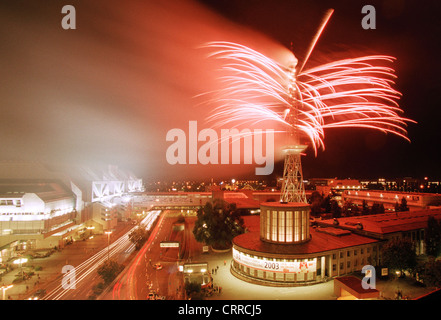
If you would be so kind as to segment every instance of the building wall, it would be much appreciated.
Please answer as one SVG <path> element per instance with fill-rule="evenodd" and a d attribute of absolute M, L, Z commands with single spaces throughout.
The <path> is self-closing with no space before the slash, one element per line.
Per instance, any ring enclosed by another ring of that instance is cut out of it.
<path fill-rule="evenodd" d="M 380 247 L 378 243 L 372 243 L 313 254 L 293 256 L 281 256 L 276 253 L 269 254 L 256 252 L 248 252 L 235 245 L 233 249 L 247 255 L 252 259 L 258 259 L 272 263 L 278 263 L 284 261 L 291 261 L 295 262 L 308 261 L 315 261 L 315 270 L 311 271 L 295 272 L 272 272 L 261 267 L 255 268 L 245 262 L 241 262 L 239 258 L 233 256 L 233 261 L 231 267 L 234 275 L 248 282 L 272 286 L 282 286 L 305 285 L 323 281 L 324 279 L 348 274 L 362 270 L 363 266 L 367 265 L 378 266 Z"/>
<path fill-rule="evenodd" d="M 117 216 L 115 212 L 114 208 L 109 207 L 98 202 L 94 202 L 92 206 L 92 220 L 102 227 L 95 230 L 97 232 L 101 232 L 115 228 L 117 223 Z"/>

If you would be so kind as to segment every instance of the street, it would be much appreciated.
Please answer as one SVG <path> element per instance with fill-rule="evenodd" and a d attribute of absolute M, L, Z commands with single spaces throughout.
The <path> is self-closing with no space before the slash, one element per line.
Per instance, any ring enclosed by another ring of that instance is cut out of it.
<path fill-rule="evenodd" d="M 200 252 L 201 245 L 195 241 L 192 234 L 192 230 L 195 218 L 189 217 L 185 219 L 185 223 L 177 222 L 181 212 L 165 210 L 162 214 L 158 223 L 153 230 L 151 236 L 145 244 L 139 251 L 129 266 L 123 272 L 113 286 L 112 290 L 101 296 L 100 299 L 105 300 L 143 300 L 148 298 L 149 292 L 154 291 L 156 294 L 165 299 L 181 299 L 183 286 L 182 282 L 182 278 L 178 272 L 178 264 L 190 257 L 195 252 Z M 161 248 L 160 241 L 179 241 L 181 248 L 181 254 L 184 259 L 178 260 L 179 248 Z M 161 268 L 156 268 L 154 264 L 160 264 Z"/>
<path fill-rule="evenodd" d="M 128 222 L 120 222 L 115 230 L 110 235 L 97 235 L 90 239 L 83 241 L 77 241 L 63 249 L 63 255 L 64 259 L 60 258 L 56 260 L 57 267 L 50 279 L 42 279 L 42 284 L 38 286 L 38 289 L 45 289 L 46 293 L 42 300 L 88 300 L 93 294 L 93 287 L 102 281 L 96 270 L 102 263 L 109 259 L 114 260 L 120 264 L 125 265 L 133 258 L 134 250 L 134 245 L 129 239 L 130 232 L 138 227 Z M 149 228 L 152 222 L 158 218 L 160 211 L 152 211 L 139 223 Z M 70 265 L 73 273 L 67 274 L 62 270 Z M 50 263 L 45 269 L 54 268 L 55 263 Z M 56 257 L 48 257 L 49 261 Z M 37 289 L 35 285 L 33 289 Z"/>

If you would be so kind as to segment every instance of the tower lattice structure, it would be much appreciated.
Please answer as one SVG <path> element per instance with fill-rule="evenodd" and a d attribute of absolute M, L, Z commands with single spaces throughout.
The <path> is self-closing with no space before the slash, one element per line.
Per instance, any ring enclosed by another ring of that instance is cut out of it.
<path fill-rule="evenodd" d="M 290 67 L 290 76 L 291 84 L 289 90 L 291 105 L 286 121 L 291 124 L 288 134 L 288 145 L 283 148 L 282 151 L 284 155 L 284 168 L 280 202 L 296 202 L 307 203 L 303 179 L 301 160 L 301 153 L 306 150 L 307 146 L 300 143 L 300 139 L 297 128 L 298 124 L 298 108 L 302 106 L 298 98 L 298 94 L 294 85 L 296 76 L 295 71 L 295 66 Z"/>

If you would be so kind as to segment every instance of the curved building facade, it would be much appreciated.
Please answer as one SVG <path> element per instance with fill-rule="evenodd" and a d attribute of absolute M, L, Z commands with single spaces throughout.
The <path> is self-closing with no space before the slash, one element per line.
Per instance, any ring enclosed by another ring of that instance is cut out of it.
<path fill-rule="evenodd" d="M 285 244 L 302 243 L 310 240 L 309 225 L 309 218 L 310 206 L 302 203 L 292 203 L 288 204 L 278 203 L 265 203 L 261 205 L 260 222 L 260 237 L 262 241 Z"/>
<path fill-rule="evenodd" d="M 366 264 L 377 265 L 379 241 L 352 233 L 346 230 L 334 228 L 310 228 L 309 214 L 310 210 L 309 205 L 302 203 L 282 203 L 268 202 L 261 204 L 261 211 L 260 220 L 256 230 L 239 235 L 233 239 L 233 260 L 231 266 L 231 273 L 238 278 L 252 283 L 270 286 L 289 286 L 306 285 L 324 281 L 328 277 L 338 276 L 359 270 Z M 253 217 L 250 219 L 259 219 L 259 217 Z"/>

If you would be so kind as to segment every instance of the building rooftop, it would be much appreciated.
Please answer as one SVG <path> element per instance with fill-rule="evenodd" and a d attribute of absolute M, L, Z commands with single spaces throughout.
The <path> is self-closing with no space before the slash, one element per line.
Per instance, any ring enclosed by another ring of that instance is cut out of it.
<path fill-rule="evenodd" d="M 307 242 L 299 244 L 275 244 L 266 242 L 260 240 L 260 216 L 245 216 L 244 219 L 245 225 L 248 229 L 248 232 L 238 236 L 233 239 L 233 243 L 239 247 L 253 251 L 267 253 L 293 255 L 300 255 L 311 254 L 339 249 L 378 242 L 379 240 L 359 235 L 349 232 L 332 234 L 332 227 L 330 232 L 323 232 L 327 229 L 325 227 L 320 230 L 315 228 L 310 228 L 311 240 Z"/>
<path fill-rule="evenodd" d="M 377 298 L 379 295 L 379 290 L 372 288 L 364 289 L 362 286 L 362 280 L 354 276 L 342 276 L 334 279 L 334 281 L 336 281 L 340 283 L 340 287 L 344 289 L 351 294 L 356 298 L 360 299 L 371 298 Z"/>
<path fill-rule="evenodd" d="M 32 193 L 36 194 L 39 198 L 46 202 L 73 197 L 73 193 L 68 189 L 64 185 L 61 181 L 44 181 L 39 179 L 37 180 L 18 180 L 0 179 L 0 198 L 22 198 L 25 193 Z"/>

